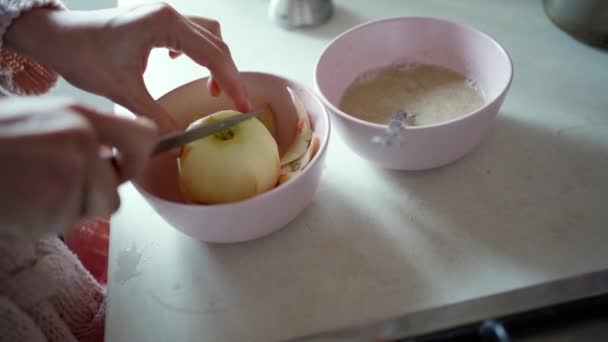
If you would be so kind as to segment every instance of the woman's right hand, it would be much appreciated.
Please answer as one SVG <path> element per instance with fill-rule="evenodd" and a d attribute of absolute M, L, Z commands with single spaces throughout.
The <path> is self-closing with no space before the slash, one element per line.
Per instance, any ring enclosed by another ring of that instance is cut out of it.
<path fill-rule="evenodd" d="M 99 112 L 86 106 L 65 99 L 49 98 L 7 98 L 0 100 L 0 178 L 0 236 L 4 238 L 33 240 L 47 233 L 63 231 L 82 219 L 109 215 L 119 207 L 118 186 L 126 180 L 134 177 L 141 171 L 150 154 L 157 135 L 156 127 L 151 120 L 141 117 L 135 120 Z M 108 158 L 102 156 L 103 152 L 108 152 L 112 147 L 117 149 L 116 159 L 118 167 L 113 167 Z"/>

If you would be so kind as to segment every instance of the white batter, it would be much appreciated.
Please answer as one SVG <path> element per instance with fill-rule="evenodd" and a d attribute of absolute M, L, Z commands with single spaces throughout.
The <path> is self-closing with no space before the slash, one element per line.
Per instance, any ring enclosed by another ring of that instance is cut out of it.
<path fill-rule="evenodd" d="M 347 89 L 341 100 L 340 109 L 346 113 L 361 119 L 374 123 L 387 124 L 393 113 L 400 111 L 416 114 L 415 120 L 408 120 L 408 124 L 419 126 L 434 124 L 450 120 L 467 114 L 481 107 L 484 101 L 479 91 L 474 87 L 472 82 L 460 74 L 442 67 L 420 64 L 408 64 L 391 66 L 368 72 L 356 79 Z"/>

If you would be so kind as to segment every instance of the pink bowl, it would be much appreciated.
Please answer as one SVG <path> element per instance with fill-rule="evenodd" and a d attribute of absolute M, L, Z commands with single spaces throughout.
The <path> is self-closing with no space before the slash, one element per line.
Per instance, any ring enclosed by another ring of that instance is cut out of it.
<path fill-rule="evenodd" d="M 437 18 L 409 17 L 398 17 L 369 22 L 346 31 L 331 42 L 322 53 L 316 65 L 315 80 L 316 89 L 330 112 L 338 132 L 352 150 L 360 156 L 385 168 L 411 170 L 429 169 L 447 164 L 461 157 L 474 148 L 492 127 L 512 81 L 513 67 L 510 57 L 503 47 L 488 35 L 467 26 Z M 406 128 L 402 143 L 384 146 L 370 142 L 372 137 L 381 134 L 385 126 L 364 121 L 351 116 L 337 108 L 345 89 L 360 75 L 368 70 L 390 65 L 396 63 L 421 63 L 442 66 L 461 73 L 475 81 L 484 95 L 485 105 L 477 110 L 457 119 L 433 125 Z"/>
<path fill-rule="evenodd" d="M 142 176 L 134 182 L 135 186 L 155 210 L 169 223 L 179 230 L 190 236 L 203 241 L 224 243 L 246 241 L 264 236 L 282 228 L 298 215 L 310 203 L 319 183 L 330 132 L 329 116 L 322 103 L 312 91 L 298 83 L 272 74 L 253 72 L 242 72 L 242 78 L 255 108 L 263 108 L 266 103 L 271 104 L 277 116 L 276 120 L 279 146 L 285 147 L 292 141 L 297 116 L 286 87 L 292 88 L 302 100 L 309 114 L 314 131 L 319 135 L 321 142 L 319 150 L 308 166 L 296 177 L 283 185 L 244 201 L 218 205 L 204 205 L 188 204 L 182 200 L 178 190 L 176 159 L 168 155 L 160 155 L 150 160 Z M 163 96 L 158 100 L 184 128 L 192 121 L 192 116 L 197 113 L 209 114 L 220 110 L 233 108 L 232 103 L 223 95 L 216 98 L 209 95 L 206 87 L 207 77 L 181 86 Z"/>

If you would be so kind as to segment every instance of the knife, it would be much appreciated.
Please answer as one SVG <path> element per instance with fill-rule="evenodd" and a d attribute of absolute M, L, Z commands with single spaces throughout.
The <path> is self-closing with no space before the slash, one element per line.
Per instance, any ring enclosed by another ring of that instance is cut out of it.
<path fill-rule="evenodd" d="M 250 119 L 259 115 L 264 111 L 256 111 L 230 117 L 226 119 L 207 124 L 201 125 L 189 130 L 183 132 L 167 134 L 160 139 L 153 150 L 152 155 L 156 155 L 173 149 L 194 141 L 208 136 L 221 131 L 226 128 L 233 126 L 239 123 Z"/>

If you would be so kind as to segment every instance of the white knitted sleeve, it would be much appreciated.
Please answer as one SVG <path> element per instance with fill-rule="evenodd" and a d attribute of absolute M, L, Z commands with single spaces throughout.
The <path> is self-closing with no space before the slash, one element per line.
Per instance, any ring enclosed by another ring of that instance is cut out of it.
<path fill-rule="evenodd" d="M 28 314 L 27 314 L 10 299 L 0 295 L 0 341 L 21 341 L 46 342 L 47 339 L 38 326 Z"/>
<path fill-rule="evenodd" d="M 22 14 L 34 8 L 44 7 L 55 8 L 64 8 L 63 4 L 58 0 L 0 0 L 0 90 L 4 93 L 10 93 L 18 95 L 34 95 L 41 94 L 49 90 L 55 85 L 58 78 L 57 74 L 53 71 L 42 65 L 30 59 L 3 47 L 4 36 L 11 23 Z"/>
<path fill-rule="evenodd" d="M 32 245 L 22 246 L 12 246 L 0 243 L 0 313 L 0 341 L 36 341 L 35 336 L 44 336 L 43 340 L 72 342 L 93 341 L 103 341 L 105 318 L 105 306 L 106 290 L 88 272 L 73 253 L 57 237 L 47 237 Z M 6 340 L 3 336 L 13 336 L 17 337 Z"/>

